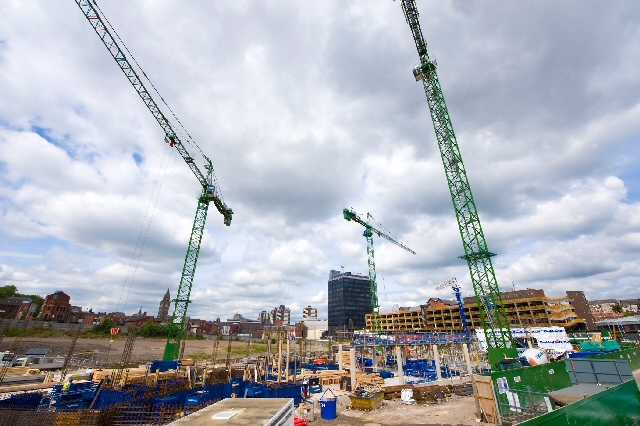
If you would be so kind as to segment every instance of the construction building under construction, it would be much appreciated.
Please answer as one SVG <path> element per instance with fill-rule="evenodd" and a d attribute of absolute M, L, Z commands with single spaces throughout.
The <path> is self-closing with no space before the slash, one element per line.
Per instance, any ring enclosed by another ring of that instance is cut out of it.
<path fill-rule="evenodd" d="M 586 322 L 584 318 L 579 318 L 572 304 L 572 298 L 565 296 L 551 298 L 546 296 L 543 289 L 528 289 L 503 292 L 502 297 L 503 305 L 511 324 L 518 326 L 557 326 L 562 327 L 569 331 L 586 330 Z M 438 299 L 430 299 L 426 304 L 412 308 L 399 308 L 387 313 L 381 313 L 379 322 L 381 331 L 385 333 L 440 332 L 450 332 L 459 333 L 463 332 L 463 326 L 457 302 Z M 482 328 L 478 306 L 475 297 L 465 297 L 464 302 L 464 310 L 467 323 L 471 329 Z M 373 329 L 373 314 L 368 314 L 366 318 L 367 328 Z"/>

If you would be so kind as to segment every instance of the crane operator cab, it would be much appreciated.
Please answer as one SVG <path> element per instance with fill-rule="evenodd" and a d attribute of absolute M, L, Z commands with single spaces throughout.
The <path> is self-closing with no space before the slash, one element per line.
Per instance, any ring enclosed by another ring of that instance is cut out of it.
<path fill-rule="evenodd" d="M 207 185 L 206 191 L 208 198 L 213 198 L 217 197 L 217 189 L 214 184 L 211 184 Z"/>

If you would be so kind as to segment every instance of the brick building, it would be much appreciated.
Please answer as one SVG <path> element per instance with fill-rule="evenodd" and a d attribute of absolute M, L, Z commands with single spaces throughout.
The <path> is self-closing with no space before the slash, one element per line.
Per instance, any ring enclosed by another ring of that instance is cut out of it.
<path fill-rule="evenodd" d="M 0 299 L 0 318 L 5 319 L 23 319 L 35 316 L 37 308 L 37 304 L 33 302 L 30 298 L 24 297 L 14 297 L 16 296 Z"/>
<path fill-rule="evenodd" d="M 40 316 L 41 319 L 45 321 L 59 321 L 66 322 L 69 317 L 71 308 L 70 301 L 70 296 L 61 291 L 56 291 L 52 294 L 46 296 Z"/>
<path fill-rule="evenodd" d="M 572 297 L 564 296 L 552 298 L 546 297 L 544 290 L 536 289 L 501 292 L 503 304 L 511 326 L 558 326 L 570 330 L 583 330 L 587 328 L 586 321 L 577 314 L 572 304 Z M 433 298 L 419 308 L 401 308 L 396 312 L 384 313 L 380 314 L 380 324 L 384 332 L 462 332 L 463 328 L 459 309 L 456 302 Z M 466 321 L 470 329 L 482 329 L 479 310 L 476 297 L 464 297 L 464 308 Z M 367 328 L 373 329 L 372 315 L 366 316 Z"/>

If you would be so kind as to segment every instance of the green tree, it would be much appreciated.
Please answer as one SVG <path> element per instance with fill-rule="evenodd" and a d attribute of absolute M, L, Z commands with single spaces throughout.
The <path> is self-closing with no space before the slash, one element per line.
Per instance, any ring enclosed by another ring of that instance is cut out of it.
<path fill-rule="evenodd" d="M 4 286 L 0 286 L 0 298 L 6 298 L 11 297 L 15 295 L 17 291 L 17 287 L 13 285 L 6 285 Z"/>
<path fill-rule="evenodd" d="M 623 307 L 619 304 L 617 304 L 612 307 L 613 311 L 617 313 L 622 313 L 623 311 Z"/>
<path fill-rule="evenodd" d="M 108 317 L 106 317 L 101 323 L 96 325 L 93 327 L 93 331 L 99 333 L 108 334 L 110 333 L 110 329 L 114 327 L 116 325 L 115 324 L 112 318 Z"/>
<path fill-rule="evenodd" d="M 169 324 L 167 323 L 161 324 L 152 322 L 144 323 L 138 332 L 138 335 L 142 337 L 167 337 L 169 330 Z"/>

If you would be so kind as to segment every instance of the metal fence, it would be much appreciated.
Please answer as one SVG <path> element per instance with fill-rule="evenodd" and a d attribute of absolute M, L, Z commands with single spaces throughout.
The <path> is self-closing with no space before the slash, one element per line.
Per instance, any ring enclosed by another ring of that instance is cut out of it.
<path fill-rule="evenodd" d="M 140 425 L 144 424 L 161 425 L 166 425 L 218 401 L 213 400 L 199 405 L 174 405 L 151 408 L 147 406 L 124 406 L 98 410 L 92 409 L 79 410 L 70 412 L 59 412 L 49 409 L 39 410 L 4 407 L 0 408 L 0 426 L 115 426 Z"/>
<path fill-rule="evenodd" d="M 507 398 L 498 398 L 497 403 L 501 418 L 503 423 L 512 424 L 520 423 L 527 420 L 537 417 L 553 410 L 553 407 L 547 394 L 533 391 L 531 386 L 519 389 L 514 388 L 502 389 L 500 392 Z"/>

